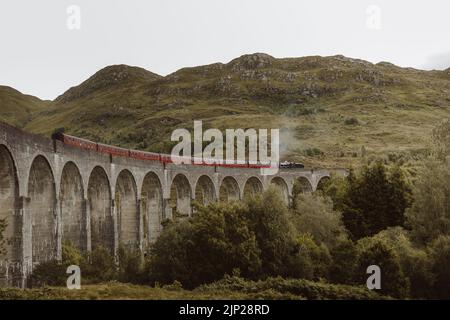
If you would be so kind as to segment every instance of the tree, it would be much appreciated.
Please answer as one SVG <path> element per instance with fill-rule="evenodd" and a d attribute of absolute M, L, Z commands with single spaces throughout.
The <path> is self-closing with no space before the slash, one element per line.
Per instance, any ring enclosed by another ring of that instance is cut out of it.
<path fill-rule="evenodd" d="M 88 253 L 84 263 L 81 267 L 83 279 L 83 282 L 92 282 L 90 283 L 110 281 L 118 278 L 117 275 L 117 266 L 114 257 L 107 248 L 101 246 L 97 246 L 92 252 Z"/>
<path fill-rule="evenodd" d="M 289 219 L 289 215 L 288 210 L 285 206 L 279 189 L 274 186 L 270 186 L 263 194 L 246 200 L 246 216 L 248 220 L 250 229 L 254 232 L 258 246 L 261 251 L 261 259 L 263 276 L 277 276 L 275 275 L 289 276 L 295 267 L 290 265 L 290 255 L 294 254 L 296 246 L 294 228 Z"/>
<path fill-rule="evenodd" d="M 406 297 L 409 291 L 409 284 L 401 269 L 398 257 L 393 250 L 380 240 L 370 238 L 360 239 L 359 247 L 360 253 L 358 263 L 356 278 L 359 284 L 364 285 L 369 275 L 366 273 L 368 266 L 375 265 L 379 267 L 381 272 L 381 286 L 380 293 L 398 298 L 402 298 Z"/>
<path fill-rule="evenodd" d="M 332 262 L 330 269 L 330 275 L 329 277 L 332 282 L 346 284 L 353 284 L 355 277 L 356 270 L 357 266 L 358 250 L 354 242 L 348 239 L 340 239 L 336 245 L 331 250 Z"/>
<path fill-rule="evenodd" d="M 414 247 L 410 239 L 409 233 L 404 229 L 400 227 L 393 227 L 382 231 L 371 238 L 382 242 L 392 249 L 399 259 L 399 261 L 403 274 L 408 278 L 410 285 L 410 295 L 414 298 L 427 298 L 432 297 L 432 286 L 433 276 L 430 269 L 430 258 L 426 251 L 419 248 Z"/>
<path fill-rule="evenodd" d="M 446 299 L 450 299 L 450 271 L 449 267 L 450 263 L 450 236 L 440 236 L 430 244 L 429 248 L 432 265 L 432 272 L 435 276 L 434 283 L 434 294 L 437 295 L 433 298 Z"/>
<path fill-rule="evenodd" d="M 413 202 L 411 207 L 406 213 L 408 225 L 411 229 L 413 239 L 422 245 L 424 245 L 436 239 L 441 235 L 450 235 L 450 205 L 449 201 L 450 197 L 450 163 L 445 163 L 427 162 L 419 173 L 413 191 Z"/>
<path fill-rule="evenodd" d="M 66 286 L 67 274 L 66 275 L 67 268 L 71 265 L 75 265 L 80 266 L 82 270 L 86 262 L 82 254 L 69 242 L 63 244 L 62 249 L 62 257 L 61 261 L 53 259 L 39 264 L 34 268 L 32 273 L 29 278 L 28 285 L 32 287 L 37 287 L 46 285 L 49 286 Z"/>
<path fill-rule="evenodd" d="M 343 207 L 343 203 L 348 191 L 349 184 L 355 179 L 354 169 L 350 169 L 347 177 L 340 175 L 332 174 L 328 182 L 324 186 L 322 192 L 325 195 L 331 198 L 333 203 L 333 208 L 338 211 L 342 211 Z"/>
<path fill-rule="evenodd" d="M 128 248 L 120 244 L 118 252 L 119 264 L 118 277 L 119 281 L 126 283 L 135 283 L 137 284 L 142 282 L 144 277 L 143 272 L 143 263 L 140 252 L 137 250 Z"/>
<path fill-rule="evenodd" d="M 164 228 L 160 235 L 152 247 L 150 256 L 146 268 L 151 282 L 156 282 L 164 284 L 170 284 L 177 280 L 181 282 L 186 287 L 194 284 L 192 273 L 197 265 L 190 265 L 190 248 L 195 249 L 195 244 L 192 243 L 191 236 L 193 230 L 192 225 L 189 221 L 180 221 L 178 222 L 168 223 Z"/>
<path fill-rule="evenodd" d="M 206 207 L 199 206 L 195 215 L 190 220 L 169 223 L 164 229 L 152 248 L 148 264 L 148 270 L 151 280 L 166 284 L 170 284 L 177 280 L 181 282 L 185 288 L 192 288 L 204 283 L 212 282 L 221 278 L 226 274 L 232 274 L 235 269 L 239 269 L 240 273 L 245 277 L 258 277 L 261 273 L 260 250 L 254 233 L 249 227 L 246 215 L 246 207 L 241 203 L 214 203 Z"/>
<path fill-rule="evenodd" d="M 272 186 L 262 194 L 238 203 L 213 203 L 207 206 L 198 206 L 194 216 L 184 221 L 172 222 L 165 226 L 161 234 L 152 247 L 151 255 L 147 264 L 147 268 L 151 281 L 169 284 L 176 280 L 180 282 L 187 288 L 192 288 L 201 284 L 213 282 L 220 279 L 226 274 L 232 274 L 236 271 L 245 278 L 258 279 L 274 276 L 296 277 L 301 276 L 312 277 L 318 266 L 314 265 L 312 258 L 325 259 L 320 247 L 313 242 L 315 249 L 301 250 L 305 248 L 298 240 L 293 226 L 289 219 L 288 210 L 284 204 L 282 197 L 278 188 Z"/>
<path fill-rule="evenodd" d="M 303 234 L 298 237 L 297 241 L 299 248 L 297 255 L 301 258 L 300 262 L 300 266 L 306 268 L 305 270 L 301 270 L 301 274 L 291 274 L 292 277 L 297 277 L 309 279 L 314 279 L 318 280 L 321 278 L 326 278 L 329 276 L 329 272 L 330 266 L 332 262 L 331 256 L 327 247 L 323 243 L 317 244 L 312 237 L 308 234 Z"/>
<path fill-rule="evenodd" d="M 395 168 L 388 174 L 387 169 L 380 160 L 373 165 L 364 167 L 360 175 L 356 177 L 349 177 L 347 192 L 342 202 L 343 220 L 353 239 L 358 239 L 378 233 L 380 231 L 392 226 L 402 226 L 404 223 L 404 211 L 410 204 L 410 195 L 411 191 L 407 182 L 403 174 L 399 168 Z"/>
<path fill-rule="evenodd" d="M 332 248 L 337 243 L 338 239 L 347 237 L 346 231 L 341 219 L 341 213 L 337 211 L 333 210 L 333 203 L 330 198 L 317 193 L 310 194 L 302 194 L 297 197 L 295 208 L 292 211 L 292 220 L 298 232 L 303 234 L 308 233 L 311 235 L 316 242 L 326 244 L 328 248 Z"/>

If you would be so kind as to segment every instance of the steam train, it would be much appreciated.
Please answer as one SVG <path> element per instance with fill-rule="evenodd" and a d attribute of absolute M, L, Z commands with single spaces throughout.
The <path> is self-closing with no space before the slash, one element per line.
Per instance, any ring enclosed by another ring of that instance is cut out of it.
<path fill-rule="evenodd" d="M 61 132 L 57 132 L 52 135 L 52 139 L 60 141 L 64 144 L 87 150 L 98 152 L 115 156 L 126 157 L 141 160 L 157 161 L 163 163 L 173 163 L 176 159 L 172 156 L 168 154 L 164 154 L 142 151 L 127 149 L 118 147 L 95 142 L 85 139 L 65 134 Z M 178 157 L 180 161 L 178 162 L 190 163 L 194 165 L 231 167 L 234 168 L 270 168 L 270 165 L 258 163 L 259 164 L 252 164 L 247 161 L 244 163 L 230 163 L 226 162 L 222 163 L 218 163 L 214 160 L 203 159 L 199 161 L 194 161 L 198 159 L 192 157 L 187 159 L 182 157 Z"/>
<path fill-rule="evenodd" d="M 279 165 L 280 168 L 290 169 L 297 168 L 304 168 L 304 165 L 302 163 L 298 163 L 294 162 L 284 161 L 285 162 L 280 162 Z"/>

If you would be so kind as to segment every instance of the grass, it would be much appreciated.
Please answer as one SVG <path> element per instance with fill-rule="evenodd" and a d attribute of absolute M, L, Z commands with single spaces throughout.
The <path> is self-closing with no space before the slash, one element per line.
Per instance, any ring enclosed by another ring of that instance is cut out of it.
<path fill-rule="evenodd" d="M 365 299 L 384 299 L 389 298 L 380 295 L 363 287 L 333 284 L 300 279 L 269 278 L 265 280 L 255 281 L 247 280 L 237 277 L 224 276 L 225 278 L 214 283 L 201 286 L 193 290 L 184 290 L 179 283 L 160 287 L 154 287 L 113 282 L 97 284 L 83 285 L 80 290 L 71 290 L 61 287 L 45 287 L 32 289 L 0 288 L 0 300 L 12 299 L 39 300 L 121 300 L 247 300 L 263 299 L 268 300 L 343 299 L 350 300 Z"/>
<path fill-rule="evenodd" d="M 229 290 L 198 290 L 190 291 L 175 287 L 176 288 L 166 287 L 158 288 L 146 286 L 112 282 L 108 283 L 82 286 L 81 290 L 70 290 L 66 288 L 58 287 L 46 287 L 34 289 L 0 288 L 0 300 L 12 299 L 13 300 L 115 300 L 229 300 L 278 299 L 303 299 L 301 296 L 279 293 L 268 290 L 266 292 L 248 293 Z"/>

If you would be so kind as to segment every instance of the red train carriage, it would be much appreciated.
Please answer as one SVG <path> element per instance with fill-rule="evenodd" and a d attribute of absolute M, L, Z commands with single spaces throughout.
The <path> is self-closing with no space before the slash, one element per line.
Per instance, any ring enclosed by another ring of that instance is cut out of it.
<path fill-rule="evenodd" d="M 191 157 L 171 156 L 173 155 L 165 154 L 160 154 L 160 161 L 164 163 L 179 163 L 179 164 L 183 163 L 185 164 L 190 163 L 192 164 L 193 162 Z"/>
<path fill-rule="evenodd" d="M 164 163 L 172 163 L 176 160 L 175 162 L 184 163 L 190 163 L 194 165 L 211 166 L 218 166 L 234 168 L 270 168 L 272 165 L 265 163 L 263 164 L 259 162 L 250 164 L 248 161 L 240 162 L 235 161 L 232 163 L 225 161 L 221 161 L 215 162 L 211 159 L 202 159 L 201 163 L 195 163 L 196 158 L 192 157 L 171 156 L 170 154 L 163 154 L 127 149 L 94 142 L 84 139 L 60 133 L 56 133 L 52 135 L 53 139 L 62 141 L 63 143 L 87 150 L 91 150 L 115 156 L 128 157 L 135 159 L 141 160 L 158 161 Z"/>
<path fill-rule="evenodd" d="M 160 154 L 160 161 L 164 163 L 172 163 L 171 155 L 165 154 Z"/>
<path fill-rule="evenodd" d="M 142 160 L 160 161 L 160 154 L 158 153 L 147 152 L 135 150 L 130 150 L 130 157 L 135 159 Z"/>
<path fill-rule="evenodd" d="M 62 141 L 65 144 L 74 146 L 80 148 L 90 150 L 97 151 L 97 143 L 88 140 L 60 133 L 57 133 L 52 136 L 53 138 L 54 139 Z"/>
<path fill-rule="evenodd" d="M 116 156 L 128 157 L 130 156 L 129 152 L 130 153 L 128 149 L 121 148 L 103 144 L 98 143 L 97 146 L 98 153 L 99 152 L 108 154 Z"/>

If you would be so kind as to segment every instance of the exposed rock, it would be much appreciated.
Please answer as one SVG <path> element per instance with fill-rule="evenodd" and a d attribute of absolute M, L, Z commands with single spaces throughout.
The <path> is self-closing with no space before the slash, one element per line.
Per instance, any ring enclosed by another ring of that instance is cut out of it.
<path fill-rule="evenodd" d="M 244 55 L 238 58 L 231 61 L 228 65 L 231 66 L 232 71 L 238 71 L 266 68 L 272 65 L 275 58 L 267 54 L 261 53 L 253 53 L 255 54 Z"/>
<path fill-rule="evenodd" d="M 57 97 L 55 102 L 66 103 L 76 99 L 80 98 L 98 90 L 114 86 L 126 84 L 128 82 L 138 82 L 153 81 L 162 77 L 142 68 L 128 66 L 126 65 L 112 65 L 102 69 L 78 86 L 72 87 L 63 94 Z"/>

